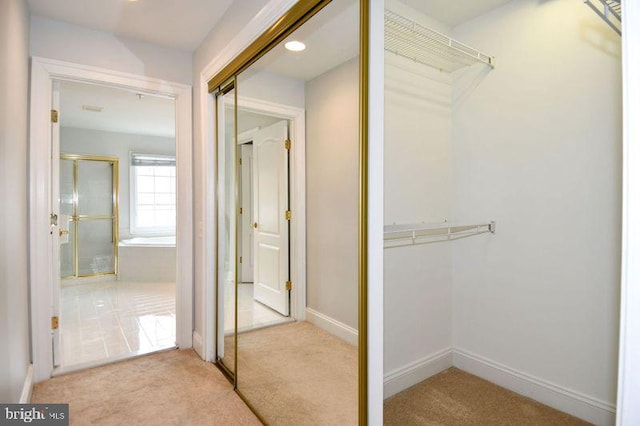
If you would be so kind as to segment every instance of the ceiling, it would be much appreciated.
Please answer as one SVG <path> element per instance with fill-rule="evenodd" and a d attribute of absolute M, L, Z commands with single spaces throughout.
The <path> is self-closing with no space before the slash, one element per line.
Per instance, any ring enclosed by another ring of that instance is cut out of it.
<path fill-rule="evenodd" d="M 126 133 L 167 137 L 175 137 L 175 100 L 168 98 L 145 94 L 140 98 L 137 93 L 115 88 L 76 82 L 62 81 L 60 85 L 60 125 L 64 127 L 70 127 Z M 83 105 L 105 108 L 100 113 L 83 109 Z"/>
<path fill-rule="evenodd" d="M 135 1 L 120 0 L 28 0 L 31 14 L 38 15 L 159 45 L 193 52 L 218 22 L 232 3 L 239 0 L 142 0 Z M 358 39 L 358 2 L 354 0 L 335 0 L 289 38 L 302 39 L 309 48 L 300 54 L 291 54 L 280 45 L 277 49 L 283 53 L 279 61 L 270 64 L 273 72 L 303 80 L 307 80 L 321 74 L 336 65 L 357 55 Z M 511 0 L 399 0 L 404 3 L 450 26 L 455 26 L 506 3 Z M 298 70 L 294 73 L 290 73 L 292 63 Z"/>
<path fill-rule="evenodd" d="M 131 38 L 163 46 L 189 51 L 194 51 L 223 15 L 233 0 L 140 0 L 135 2 L 124 0 L 28 0 L 31 13 L 37 15 L 112 33 L 119 36 Z"/>
<path fill-rule="evenodd" d="M 219 20 L 234 0 L 141 0 L 134 2 L 123 0 L 28 0 L 31 13 L 164 46 L 193 51 Z M 250 68 L 247 74 L 263 70 L 301 81 L 308 81 L 358 55 L 359 47 L 359 8 L 357 0 L 333 0 L 331 3 Z M 133 92 L 82 83 L 61 82 L 61 126 L 171 137 L 175 136 L 175 108 L 173 99 L 147 95 L 141 99 Z M 510 1 L 506 0 L 400 0 L 404 3 L 448 25 L 455 26 Z M 295 39 L 304 42 L 308 48 L 302 52 L 290 52 L 284 48 L 284 42 Z M 242 121 L 248 128 L 266 125 L 265 118 L 246 115 Z M 83 110 L 82 105 L 103 106 L 102 113 Z"/>
<path fill-rule="evenodd" d="M 497 7 L 510 2 L 512 0 L 409 0 L 399 0 L 415 9 L 424 13 L 428 16 L 448 25 L 454 27 L 467 21 L 483 14 Z"/>
<path fill-rule="evenodd" d="M 357 56 L 359 52 L 359 6 L 357 0 L 333 0 L 332 2 L 251 67 L 245 77 L 252 73 L 262 70 L 303 81 L 308 81 Z M 284 44 L 291 40 L 303 41 L 307 48 L 301 52 L 292 52 L 285 49 Z"/>

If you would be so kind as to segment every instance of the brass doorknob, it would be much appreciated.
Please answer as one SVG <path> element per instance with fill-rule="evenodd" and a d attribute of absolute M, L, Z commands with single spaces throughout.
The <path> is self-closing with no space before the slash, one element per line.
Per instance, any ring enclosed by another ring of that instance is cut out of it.
<path fill-rule="evenodd" d="M 254 222 L 252 226 L 253 228 L 257 228 L 258 226 L 257 222 Z"/>

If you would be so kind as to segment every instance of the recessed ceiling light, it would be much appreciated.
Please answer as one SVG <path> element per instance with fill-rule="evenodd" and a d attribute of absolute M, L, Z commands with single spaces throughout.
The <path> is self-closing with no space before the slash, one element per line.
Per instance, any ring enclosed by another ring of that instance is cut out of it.
<path fill-rule="evenodd" d="M 306 47 L 304 43 L 297 41 L 293 40 L 295 41 L 290 41 L 285 44 L 285 48 L 288 50 L 292 51 L 297 52 L 305 50 Z"/>

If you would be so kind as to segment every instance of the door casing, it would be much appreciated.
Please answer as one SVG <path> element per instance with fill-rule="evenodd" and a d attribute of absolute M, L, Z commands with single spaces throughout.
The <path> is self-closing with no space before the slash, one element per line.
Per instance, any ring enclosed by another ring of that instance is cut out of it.
<path fill-rule="evenodd" d="M 191 86 L 163 80 L 90 66 L 36 57 L 31 58 L 30 136 L 30 155 L 29 162 L 30 194 L 29 241 L 32 352 L 35 383 L 50 378 L 53 371 L 53 357 L 51 339 L 53 268 L 51 228 L 49 215 L 52 211 L 51 188 L 52 183 L 51 164 L 52 149 L 50 112 L 52 103 L 52 80 L 69 80 L 120 88 L 138 93 L 147 93 L 174 98 L 176 103 L 176 140 L 177 184 L 177 226 L 176 245 L 177 255 L 176 298 L 176 339 L 179 347 L 188 348 L 192 346 L 193 314 L 193 272 L 192 261 L 193 255 L 192 184 L 192 147 Z"/>
<path fill-rule="evenodd" d="M 306 189 L 305 109 L 249 97 L 237 96 L 238 108 L 246 111 L 289 120 L 292 144 L 290 152 L 290 201 L 292 216 L 290 232 L 291 276 L 292 285 L 291 298 L 291 317 L 302 322 L 306 319 Z M 212 241 L 205 263 L 207 272 L 205 283 L 205 295 L 211 295 L 205 299 L 205 321 L 203 325 L 204 335 L 194 334 L 194 349 L 207 361 L 215 361 L 216 352 L 217 326 L 216 299 L 213 295 L 217 295 L 216 280 L 216 240 L 217 205 L 213 203 L 207 206 L 205 233 L 207 241 Z M 209 112 L 215 117 L 215 94 L 208 94 Z M 209 149 L 215 162 L 217 158 L 217 151 L 215 140 L 211 137 Z M 215 170 L 207 170 L 212 174 L 210 182 L 215 182 Z M 216 188 L 218 183 L 213 183 L 211 187 Z"/>
<path fill-rule="evenodd" d="M 253 216 L 253 170 L 252 172 L 253 161 L 252 144 L 239 140 L 238 144 L 239 156 L 242 160 L 239 188 L 242 212 L 238 221 L 239 225 L 239 234 L 238 238 L 239 250 L 239 276 L 238 278 L 240 283 L 253 283 L 254 279 L 253 268 L 253 233 L 251 229 L 251 225 L 254 221 Z"/>

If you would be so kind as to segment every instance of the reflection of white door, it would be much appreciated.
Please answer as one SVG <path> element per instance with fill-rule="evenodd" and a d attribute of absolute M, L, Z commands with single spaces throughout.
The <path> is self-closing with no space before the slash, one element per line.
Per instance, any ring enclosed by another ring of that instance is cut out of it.
<path fill-rule="evenodd" d="M 253 173 L 254 225 L 255 229 L 254 242 L 254 299 L 287 316 L 289 315 L 289 292 L 286 287 L 289 277 L 289 223 L 286 214 L 289 207 L 288 186 L 288 151 L 285 145 L 288 135 L 288 121 L 281 121 L 257 132 L 253 140 Z"/>
<path fill-rule="evenodd" d="M 239 281 L 245 283 L 249 283 L 253 282 L 253 247 L 254 233 L 252 228 L 253 218 L 253 183 L 252 179 L 253 171 L 253 148 L 252 144 L 244 144 L 240 146 L 240 157 L 242 160 L 240 178 L 240 194 L 241 201 L 240 205 L 242 210 L 239 220 L 240 225 L 239 234 L 240 244 L 239 257 L 239 268 L 240 276 Z"/>
<path fill-rule="evenodd" d="M 51 139 L 52 143 L 51 150 L 51 196 L 50 200 L 51 222 L 51 228 L 52 268 L 51 272 L 52 276 L 52 333 L 53 365 L 57 366 L 61 364 L 60 353 L 60 336 L 58 324 L 54 323 L 53 318 L 59 319 L 60 315 L 60 287 L 61 283 L 60 262 L 60 247 L 61 233 L 65 231 L 68 238 L 69 223 L 62 223 L 60 207 L 60 138 L 59 119 L 58 115 L 60 110 L 60 82 L 54 79 L 52 89 L 52 102 Z M 53 118 L 54 113 L 57 116 Z"/>

